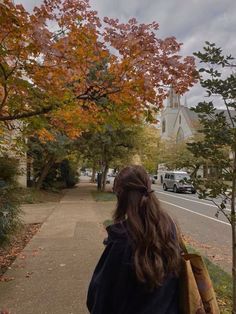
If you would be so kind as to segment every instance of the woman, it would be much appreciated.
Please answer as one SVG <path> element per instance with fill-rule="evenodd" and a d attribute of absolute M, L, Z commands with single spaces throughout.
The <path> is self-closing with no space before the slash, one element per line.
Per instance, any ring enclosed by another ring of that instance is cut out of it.
<path fill-rule="evenodd" d="M 95 314 L 178 314 L 178 276 L 180 265 L 180 250 L 174 223 L 167 213 L 161 208 L 155 195 L 151 189 L 151 183 L 148 175 L 142 166 L 129 166 L 120 171 L 114 183 L 114 191 L 117 196 L 117 207 L 113 217 L 115 223 L 107 228 L 108 236 L 106 247 L 95 269 L 88 291 L 87 305 L 90 313 Z"/>

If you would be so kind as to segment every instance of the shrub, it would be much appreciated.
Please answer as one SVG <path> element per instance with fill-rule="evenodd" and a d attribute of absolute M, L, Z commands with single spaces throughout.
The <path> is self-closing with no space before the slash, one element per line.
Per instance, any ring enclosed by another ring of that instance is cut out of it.
<path fill-rule="evenodd" d="M 7 155 L 3 155 L 5 156 L 0 157 L 0 180 L 5 182 L 7 184 L 14 184 L 16 179 L 16 177 L 19 173 L 18 167 L 19 165 L 18 160 L 13 158 L 9 158 Z M 4 183 L 0 184 L 3 185 L 4 185 Z"/>
<path fill-rule="evenodd" d="M 21 209 L 20 211 L 19 200 L 16 191 L 16 177 L 18 173 L 18 163 L 16 159 L 9 158 L 8 156 L 0 157 L 0 244 L 7 242 L 12 234 L 21 224 L 20 217 Z"/>
<path fill-rule="evenodd" d="M 16 196 L 15 190 L 16 189 L 11 186 L 7 186 L 0 188 L 0 244 L 2 244 L 8 241 L 10 237 L 21 224 L 20 216 L 21 212 L 17 195 Z"/>
<path fill-rule="evenodd" d="M 49 190 L 53 190 L 59 188 L 60 188 L 59 182 L 60 180 L 60 163 L 54 163 L 51 167 L 46 177 L 43 182 L 42 187 L 44 189 Z M 62 189 L 64 186 L 61 186 Z"/>
<path fill-rule="evenodd" d="M 61 175 L 62 179 L 65 183 L 67 188 L 70 188 L 75 186 L 78 182 L 79 181 L 78 176 L 77 170 L 75 165 L 67 159 L 66 159 L 61 162 Z"/>

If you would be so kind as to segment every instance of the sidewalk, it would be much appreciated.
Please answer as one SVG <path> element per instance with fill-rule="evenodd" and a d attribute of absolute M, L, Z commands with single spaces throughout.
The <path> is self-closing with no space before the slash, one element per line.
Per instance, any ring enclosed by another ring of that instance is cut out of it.
<path fill-rule="evenodd" d="M 89 313 L 86 309 L 86 295 L 89 282 L 94 268 L 103 249 L 102 243 L 105 233 L 101 225 L 103 218 L 99 213 L 99 208 L 104 205 L 95 202 L 89 192 L 93 186 L 81 183 L 78 188 L 66 191 L 66 194 L 57 206 L 50 203 L 48 207 L 37 205 L 30 205 L 31 208 L 26 209 L 27 214 L 25 219 L 29 222 L 35 222 L 44 221 L 40 230 L 25 248 L 21 255 L 16 260 L 6 275 L 15 278 L 14 280 L 0 283 L 0 309 L 8 309 L 11 314 L 81 314 Z"/>

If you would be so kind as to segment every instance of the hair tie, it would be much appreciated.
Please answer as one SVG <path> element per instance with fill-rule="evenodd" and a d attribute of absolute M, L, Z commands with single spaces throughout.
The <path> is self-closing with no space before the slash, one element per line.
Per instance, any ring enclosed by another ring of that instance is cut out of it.
<path fill-rule="evenodd" d="M 147 198 L 152 192 L 153 194 L 154 190 L 147 190 L 147 188 L 144 192 L 144 194 Z"/>

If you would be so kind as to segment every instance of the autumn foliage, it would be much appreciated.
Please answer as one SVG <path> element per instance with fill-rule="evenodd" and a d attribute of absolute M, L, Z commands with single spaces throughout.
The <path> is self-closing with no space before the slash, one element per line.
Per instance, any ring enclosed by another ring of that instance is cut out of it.
<path fill-rule="evenodd" d="M 57 127 L 61 128 L 73 137 L 79 135 L 82 129 L 87 128 L 89 124 L 94 124 L 118 110 L 120 119 L 136 120 L 144 116 L 148 119 L 152 118 L 154 113 L 160 108 L 167 93 L 165 86 L 172 84 L 176 91 L 183 93 L 194 83 L 194 61 L 192 57 L 180 58 L 179 51 L 181 46 L 174 38 L 158 39 L 156 35 L 159 27 L 157 23 L 141 24 L 134 19 L 130 19 L 127 23 L 121 23 L 117 20 L 106 18 L 102 20 L 98 17 L 97 13 L 91 9 L 88 0 L 45 0 L 40 7 L 35 7 L 33 13 L 27 12 L 22 5 L 15 5 L 9 0 L 5 0 L 0 5 L 0 121 L 11 121 L 43 114 L 50 114 L 50 123 Z"/>

